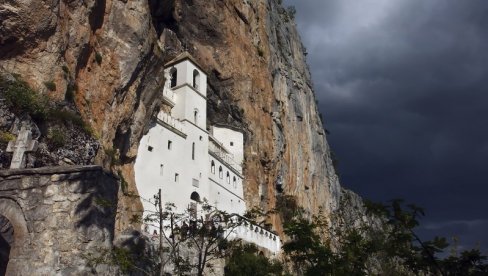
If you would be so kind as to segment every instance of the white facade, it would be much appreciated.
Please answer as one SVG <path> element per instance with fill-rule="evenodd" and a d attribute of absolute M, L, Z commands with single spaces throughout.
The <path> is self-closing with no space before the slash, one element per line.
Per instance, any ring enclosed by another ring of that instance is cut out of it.
<path fill-rule="evenodd" d="M 213 136 L 208 133 L 206 122 L 207 106 L 206 99 L 207 77 L 201 69 L 192 60 L 188 55 L 167 64 L 164 72 L 167 81 L 163 91 L 163 100 L 172 107 L 170 115 L 161 111 L 147 133 L 141 139 L 135 164 L 135 180 L 145 211 L 144 216 L 155 210 L 154 205 L 148 201 L 154 202 L 154 196 L 161 188 L 163 206 L 167 203 L 174 203 L 176 212 L 183 212 L 190 207 L 198 209 L 199 203 L 205 200 L 211 205 L 222 211 L 232 214 L 243 215 L 246 210 L 243 192 L 242 164 L 243 160 L 243 134 L 238 131 L 220 127 L 213 127 Z M 276 245 L 268 245 L 272 239 L 264 239 L 267 248 L 271 250 Z M 144 230 L 152 232 L 158 228 L 146 225 Z M 255 235 L 243 229 L 239 232 Z"/>

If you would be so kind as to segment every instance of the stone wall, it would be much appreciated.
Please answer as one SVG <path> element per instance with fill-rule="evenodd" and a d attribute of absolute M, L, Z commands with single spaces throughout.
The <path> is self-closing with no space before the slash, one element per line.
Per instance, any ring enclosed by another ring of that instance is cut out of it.
<path fill-rule="evenodd" d="M 6 218 L 13 227 L 13 236 L 6 275 L 73 275 L 98 273 L 102 271 L 91 271 L 86 265 L 86 260 L 83 256 L 91 251 L 98 250 L 102 247 L 110 247 L 114 238 L 115 208 L 117 204 L 118 182 L 114 177 L 105 173 L 100 166 L 73 166 L 69 167 L 51 167 L 31 169 L 5 170 L 0 172 L 0 215 Z"/>

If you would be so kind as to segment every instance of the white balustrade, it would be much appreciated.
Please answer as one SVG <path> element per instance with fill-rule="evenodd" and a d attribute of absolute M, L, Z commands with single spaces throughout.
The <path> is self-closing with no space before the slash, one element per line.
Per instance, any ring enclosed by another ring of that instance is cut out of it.
<path fill-rule="evenodd" d="M 159 112 L 157 116 L 158 119 L 166 124 L 183 133 L 184 133 L 184 127 L 182 123 L 179 120 L 164 112 Z"/>

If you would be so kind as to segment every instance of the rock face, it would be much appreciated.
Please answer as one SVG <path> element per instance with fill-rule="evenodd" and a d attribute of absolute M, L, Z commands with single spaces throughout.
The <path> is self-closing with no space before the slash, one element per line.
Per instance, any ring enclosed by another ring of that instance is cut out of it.
<path fill-rule="evenodd" d="M 329 149 L 315 101 L 310 75 L 305 60 L 305 51 L 290 14 L 276 1 L 176 1 L 152 1 L 153 21 L 157 22 L 156 30 L 163 35 L 161 41 L 168 41 L 168 29 L 173 31 L 181 42 L 204 67 L 209 74 L 209 123 L 244 128 L 246 134 L 245 145 L 245 156 L 246 198 L 249 206 L 259 206 L 268 210 L 274 208 L 278 194 L 295 195 L 300 204 L 311 213 L 316 213 L 321 209 L 328 213 L 339 205 L 340 186 L 333 167 Z M 278 231 L 280 223 L 277 216 L 273 222 Z"/>
<path fill-rule="evenodd" d="M 160 109 L 160 91 L 164 82 L 162 64 L 187 49 L 209 74 L 209 124 L 224 125 L 243 129 L 245 133 L 245 196 L 249 207 L 258 205 L 267 210 L 274 208 L 279 194 L 295 195 L 302 206 L 312 214 L 322 209 L 327 214 L 337 207 L 340 195 L 340 186 L 333 167 L 325 134 L 315 101 L 309 72 L 305 60 L 305 50 L 300 41 L 292 17 L 277 0 L 248 1 L 234 0 L 219 1 L 173 0 L 108 0 L 62 1 L 13 0 L 0 3 L 0 70 L 18 74 L 34 88 L 56 101 L 64 101 L 69 88 L 75 88 L 74 104 L 84 120 L 91 126 L 103 149 L 98 151 L 95 162 L 119 174 L 127 184 L 127 193 L 137 193 L 134 181 L 133 165 L 139 141 L 154 112 Z M 120 196 L 117 229 L 122 230 L 131 226 L 129 222 L 130 214 L 142 208 L 139 201 L 133 197 Z M 281 231 L 281 220 L 276 216 L 271 220 L 276 230 Z M 50 90 L 45 82 L 56 84 Z"/>
<path fill-rule="evenodd" d="M 99 166 L 88 166 L 82 167 L 73 166 L 67 167 L 27 169 L 0 171 L 0 243 L 7 243 L 11 252 L 4 252 L 4 245 L 0 251 L 0 274 L 6 256 L 10 255 L 5 275 L 75 275 L 97 273 L 104 275 L 112 275 L 108 267 L 99 267 L 97 271 L 92 271 L 86 266 L 87 261 L 86 257 L 91 252 L 97 252 L 104 248 L 110 248 L 114 235 L 115 213 L 117 201 L 118 180 L 109 175 L 105 174 Z"/>

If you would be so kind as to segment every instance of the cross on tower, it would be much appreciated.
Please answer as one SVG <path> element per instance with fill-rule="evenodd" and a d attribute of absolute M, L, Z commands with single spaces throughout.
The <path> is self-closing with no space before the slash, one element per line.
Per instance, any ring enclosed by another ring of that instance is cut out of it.
<path fill-rule="evenodd" d="M 36 140 L 32 140 L 32 135 L 30 125 L 29 127 L 27 123 L 23 123 L 16 140 L 9 142 L 7 148 L 7 152 L 13 152 L 10 168 L 12 169 L 21 168 L 25 168 L 25 153 L 34 151 L 37 149 L 38 143 Z"/>

